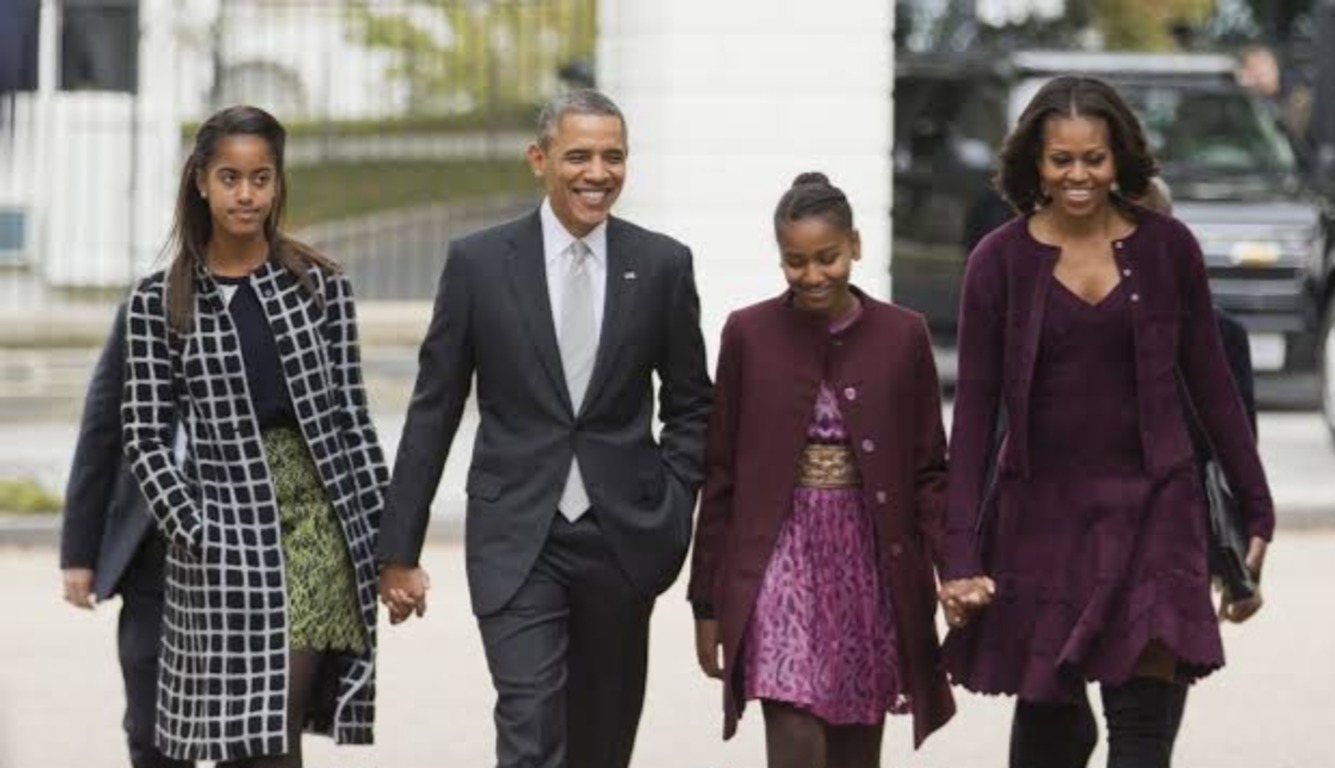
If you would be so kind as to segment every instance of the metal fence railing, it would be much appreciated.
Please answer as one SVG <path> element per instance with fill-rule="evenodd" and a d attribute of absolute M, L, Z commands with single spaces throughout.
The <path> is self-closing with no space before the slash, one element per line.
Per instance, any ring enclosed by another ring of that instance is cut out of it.
<path fill-rule="evenodd" d="M 31 82 L 19 83 L 0 135 L 0 234 L 9 245 L 0 260 L 0 282 L 22 271 L 24 292 L 98 288 L 116 292 L 157 263 L 170 218 L 182 154 L 199 122 L 221 106 L 247 102 L 270 110 L 289 128 L 289 229 L 315 240 L 357 275 L 359 293 L 369 298 L 416 299 L 434 282 L 445 239 L 531 202 L 537 191 L 521 160 L 538 105 L 559 90 L 590 82 L 596 30 L 596 0 L 230 0 L 212 3 L 179 3 L 168 0 L 14 0 L 28 9 L 32 26 L 21 38 L 36 40 Z"/>

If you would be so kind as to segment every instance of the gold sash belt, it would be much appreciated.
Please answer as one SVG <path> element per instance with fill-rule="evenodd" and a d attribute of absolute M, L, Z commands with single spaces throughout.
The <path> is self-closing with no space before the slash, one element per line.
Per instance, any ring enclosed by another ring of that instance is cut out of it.
<path fill-rule="evenodd" d="M 854 452 L 846 445 L 810 444 L 805 447 L 799 462 L 799 470 L 798 485 L 802 487 L 821 488 L 837 488 L 858 487 L 861 483 Z"/>

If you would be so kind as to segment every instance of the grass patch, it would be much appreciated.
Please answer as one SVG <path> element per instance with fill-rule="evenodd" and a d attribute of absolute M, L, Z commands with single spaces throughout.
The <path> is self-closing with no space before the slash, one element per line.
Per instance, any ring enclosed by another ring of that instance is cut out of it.
<path fill-rule="evenodd" d="M 26 479 L 0 479 L 0 511 L 8 513 L 31 514 L 47 514 L 59 512 L 63 505 L 62 499 L 51 493 L 35 481 Z"/>
<path fill-rule="evenodd" d="M 507 160 L 391 161 L 333 163 L 289 169 L 288 228 L 296 229 L 316 223 L 425 204 L 483 198 L 503 194 L 534 194 L 539 186 L 523 159 Z"/>

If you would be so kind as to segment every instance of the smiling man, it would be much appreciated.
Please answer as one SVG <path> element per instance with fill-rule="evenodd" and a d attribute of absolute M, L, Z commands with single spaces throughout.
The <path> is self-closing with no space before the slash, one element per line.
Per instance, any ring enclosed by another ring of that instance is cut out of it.
<path fill-rule="evenodd" d="M 501 768 L 623 768 L 629 763 L 644 695 L 649 619 L 655 597 L 675 580 L 689 543 L 693 508 L 702 473 L 704 437 L 711 399 L 690 250 L 674 240 L 609 216 L 627 175 L 627 130 L 616 104 L 593 90 L 559 96 L 543 109 L 528 161 L 547 192 L 541 207 L 524 218 L 464 237 L 450 245 L 397 458 L 380 535 L 381 595 L 395 623 L 425 609 L 428 582 L 418 560 L 442 469 L 476 375 L 481 422 L 467 479 L 466 559 L 470 590 L 496 692 L 497 765 Z M 660 437 L 656 442 L 651 428 L 655 374 L 659 380 Z"/>

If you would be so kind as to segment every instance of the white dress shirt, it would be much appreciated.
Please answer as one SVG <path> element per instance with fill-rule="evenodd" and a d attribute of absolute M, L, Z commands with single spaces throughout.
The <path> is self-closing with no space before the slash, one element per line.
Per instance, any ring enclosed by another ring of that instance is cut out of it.
<path fill-rule="evenodd" d="M 547 285 L 555 327 L 559 327 L 563 306 L 562 288 L 566 266 L 564 259 L 568 257 L 567 251 L 577 238 L 568 231 L 556 216 L 551 206 L 550 199 L 545 199 L 539 211 L 542 226 Z M 606 291 L 607 259 L 607 224 L 605 220 L 582 239 L 590 250 L 590 260 L 586 268 L 590 270 L 595 302 L 594 311 L 595 328 L 601 333 Z"/>

